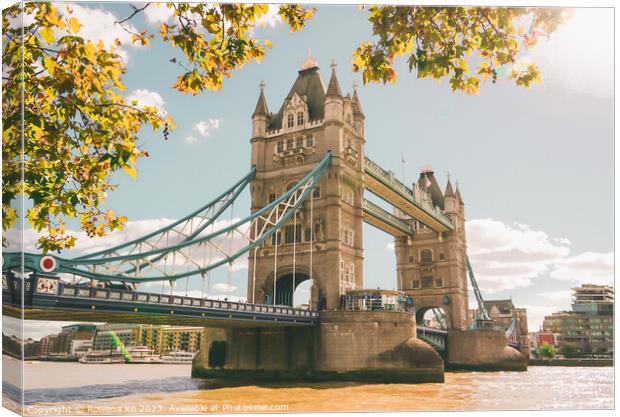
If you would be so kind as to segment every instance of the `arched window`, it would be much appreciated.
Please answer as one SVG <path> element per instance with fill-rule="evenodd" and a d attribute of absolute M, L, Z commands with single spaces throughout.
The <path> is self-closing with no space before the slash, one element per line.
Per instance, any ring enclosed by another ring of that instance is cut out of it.
<path fill-rule="evenodd" d="M 287 117 L 288 123 L 288 127 L 290 128 L 294 126 L 294 118 L 293 114 L 288 114 L 288 119 Z"/>
<path fill-rule="evenodd" d="M 302 112 L 298 112 L 297 115 L 297 125 L 303 125 L 304 123 L 304 113 Z"/>
<path fill-rule="evenodd" d="M 433 261 L 432 256 L 432 251 L 428 249 L 423 249 L 420 253 L 420 261 L 423 262 L 431 262 Z"/>

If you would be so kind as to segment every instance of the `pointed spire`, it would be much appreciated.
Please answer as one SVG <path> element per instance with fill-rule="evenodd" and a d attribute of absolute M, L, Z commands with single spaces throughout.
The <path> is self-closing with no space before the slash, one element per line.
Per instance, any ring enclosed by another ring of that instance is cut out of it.
<path fill-rule="evenodd" d="M 263 80 L 259 85 L 260 90 L 260 94 L 257 102 L 255 110 L 252 116 L 253 117 L 261 115 L 262 116 L 267 116 L 270 114 L 269 113 L 264 93 L 265 84 Z"/>
<path fill-rule="evenodd" d="M 308 49 L 307 57 L 305 61 L 300 67 L 300 71 L 302 71 L 310 69 L 317 67 L 317 60 L 312 57 L 311 55 L 311 51 L 312 50 Z"/>
<path fill-rule="evenodd" d="M 360 115 L 364 117 L 363 111 L 362 111 L 359 99 L 357 92 L 358 85 L 356 81 L 354 81 L 353 86 L 353 98 L 352 102 L 353 106 L 353 111 L 354 115 Z"/>
<path fill-rule="evenodd" d="M 454 195 L 453 189 L 452 186 L 450 179 L 450 175 L 448 172 L 447 177 L 448 177 L 447 181 L 447 185 L 444 194 L 445 197 L 453 197 Z"/>
<path fill-rule="evenodd" d="M 332 60 L 332 64 L 330 66 L 332 70 L 331 76 L 326 94 L 326 96 L 342 96 L 336 74 L 336 69 L 337 65 L 335 61 L 336 60 Z"/>
<path fill-rule="evenodd" d="M 465 203 L 463 202 L 459 188 L 459 184 L 457 180 L 456 187 L 455 196 L 461 205 Z"/>

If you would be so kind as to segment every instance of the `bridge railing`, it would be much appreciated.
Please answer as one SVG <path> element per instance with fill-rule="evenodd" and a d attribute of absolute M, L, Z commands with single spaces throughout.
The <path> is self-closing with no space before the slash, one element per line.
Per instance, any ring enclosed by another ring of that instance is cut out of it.
<path fill-rule="evenodd" d="M 411 234 L 413 233 L 411 226 L 406 222 L 390 213 L 373 203 L 368 200 L 363 199 L 363 209 L 369 212 L 376 217 L 387 223 L 392 225 L 406 233 Z"/>
<path fill-rule="evenodd" d="M 240 311 L 292 316 L 315 318 L 320 315 L 317 311 L 281 306 L 277 306 L 204 298 L 192 297 L 173 294 L 168 295 L 118 289 L 89 287 L 66 283 L 54 278 L 46 277 L 38 277 L 34 292 L 41 295 L 87 299 L 94 299 L 124 302 L 144 303 L 162 305 L 219 309 L 230 311 Z"/>
<path fill-rule="evenodd" d="M 394 174 L 384 169 L 365 155 L 365 170 L 369 172 L 386 184 L 386 185 L 399 192 L 405 197 L 430 214 L 432 214 L 447 225 L 451 225 L 450 219 L 442 212 L 440 208 L 418 198 L 413 190 L 394 177 Z"/>

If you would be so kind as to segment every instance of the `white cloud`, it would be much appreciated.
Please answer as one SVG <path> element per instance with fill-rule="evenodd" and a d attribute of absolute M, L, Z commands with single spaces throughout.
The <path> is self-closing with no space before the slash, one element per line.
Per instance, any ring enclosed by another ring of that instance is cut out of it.
<path fill-rule="evenodd" d="M 599 284 L 613 284 L 614 278 L 614 252 L 604 253 L 587 252 L 578 255 L 557 260 L 554 264 L 554 269 L 550 274 L 552 278 L 576 282 Z"/>
<path fill-rule="evenodd" d="M 278 4 L 270 4 L 269 9 L 266 14 L 260 17 L 256 22 L 256 26 L 265 28 L 266 27 L 274 28 L 278 24 L 282 23 L 282 21 L 278 14 L 279 9 L 280 5 Z"/>
<path fill-rule="evenodd" d="M 185 142 L 190 144 L 197 143 L 202 138 L 207 138 L 211 135 L 212 131 L 219 128 L 220 124 L 220 119 L 209 119 L 204 121 L 200 121 L 194 125 L 193 130 L 192 128 L 193 134 L 188 135 L 185 139 Z"/>
<path fill-rule="evenodd" d="M 534 230 L 526 225 L 516 223 L 511 225 L 492 219 L 469 220 L 466 224 L 468 239 L 468 252 L 476 277 L 484 291 L 489 293 L 531 286 L 534 279 L 543 276 L 579 283 L 589 282 L 596 283 L 609 283 L 613 281 L 613 253 L 599 253 L 589 252 L 570 257 L 570 241 L 565 238 L 552 238 L 542 231 Z"/>
<path fill-rule="evenodd" d="M 571 298 L 571 293 L 567 289 L 563 289 L 563 290 L 543 292 L 538 294 L 539 296 L 543 297 L 548 300 L 553 302 L 562 301 L 570 302 Z"/>
<path fill-rule="evenodd" d="M 88 7 L 73 3 L 55 5 L 62 20 L 71 17 L 77 18 L 81 26 L 77 35 L 82 37 L 95 43 L 102 41 L 107 49 L 114 49 L 124 62 L 127 62 L 129 58 L 127 51 L 121 47 L 125 44 L 137 49 L 140 45 L 131 42 L 131 34 L 124 30 L 120 25 L 115 23 L 121 19 L 113 13 L 96 6 Z M 34 23 L 34 14 L 24 15 L 24 24 L 27 25 Z M 66 30 L 55 30 L 55 35 L 56 39 L 67 34 Z M 131 32 L 139 32 L 136 28 L 127 21 L 124 25 Z M 13 19 L 8 23 L 13 27 L 19 27 L 20 24 L 19 19 Z M 116 38 L 121 42 L 120 48 L 115 45 Z"/>
<path fill-rule="evenodd" d="M 71 16 L 76 17 L 81 25 L 78 35 L 95 43 L 101 40 L 108 49 L 115 46 L 115 40 L 117 39 L 121 42 L 121 48 L 116 51 L 126 63 L 129 57 L 127 51 L 122 46 L 129 46 L 133 48 L 140 48 L 139 43 L 132 43 L 129 31 L 135 33 L 140 32 L 129 22 L 125 22 L 124 25 L 128 31 L 115 22 L 122 20 L 115 14 L 100 7 L 88 7 L 75 4 L 68 4 L 58 7 L 60 13 L 66 16 Z M 68 13 L 67 7 L 73 12 Z"/>
<path fill-rule="evenodd" d="M 532 230 L 528 226 L 520 224 L 508 225 L 500 221 L 489 219 L 470 220 L 466 224 L 468 239 L 468 251 L 477 279 L 486 292 L 494 292 L 532 285 L 532 279 L 547 272 L 554 261 L 568 255 L 569 249 L 566 245 L 554 243 L 544 232 Z"/>
<path fill-rule="evenodd" d="M 227 284 L 221 283 L 217 283 L 212 286 L 214 290 L 221 293 L 234 292 L 238 287 L 235 286 L 231 284 L 230 286 Z"/>
<path fill-rule="evenodd" d="M 132 105 L 134 105 L 139 108 L 143 108 L 149 106 L 157 108 L 161 114 L 165 116 L 167 112 L 164 107 L 164 101 L 160 94 L 156 92 L 150 91 L 146 89 L 136 89 L 131 92 L 127 97 L 127 101 Z"/>
<path fill-rule="evenodd" d="M 185 139 L 186 143 L 191 144 L 196 143 L 200 140 L 198 138 L 192 135 L 185 137 Z"/>
<path fill-rule="evenodd" d="M 148 23 L 159 25 L 162 23 L 167 23 L 171 21 L 173 17 L 174 13 L 174 8 L 168 8 L 166 4 L 160 3 L 151 3 L 144 11 L 145 17 Z"/>

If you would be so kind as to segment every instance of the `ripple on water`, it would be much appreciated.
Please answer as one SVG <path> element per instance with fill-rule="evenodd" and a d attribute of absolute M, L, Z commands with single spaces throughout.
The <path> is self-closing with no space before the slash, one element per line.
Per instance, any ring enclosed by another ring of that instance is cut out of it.
<path fill-rule="evenodd" d="M 113 406 L 123 403 L 137 404 L 142 403 L 167 405 L 242 404 L 287 404 L 288 412 L 351 411 L 408 411 L 431 410 L 492 410 L 609 409 L 614 407 L 613 388 L 613 368 L 530 367 L 527 372 L 492 372 L 446 373 L 445 383 L 413 384 L 303 383 L 295 384 L 264 384 L 253 386 L 217 386 L 210 382 L 182 376 L 165 377 L 164 369 L 144 367 L 122 366 L 123 374 L 117 383 L 110 381 L 110 372 L 100 376 L 95 368 L 89 367 L 89 383 L 78 386 L 54 385 L 54 378 L 62 378 L 62 375 L 47 376 L 41 373 L 40 378 L 50 378 L 49 387 L 62 386 L 62 388 L 38 388 L 25 390 L 26 404 L 67 402 L 80 405 L 89 404 Z M 14 392 L 14 388 L 6 387 L 5 393 Z M 30 377 L 36 377 L 37 367 Z M 76 363 L 67 366 L 81 366 Z"/>

